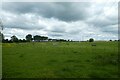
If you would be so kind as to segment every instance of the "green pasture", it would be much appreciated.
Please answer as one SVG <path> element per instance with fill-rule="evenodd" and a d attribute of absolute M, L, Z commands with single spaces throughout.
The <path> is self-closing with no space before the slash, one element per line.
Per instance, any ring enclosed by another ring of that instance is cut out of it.
<path fill-rule="evenodd" d="M 2 66 L 3 70 L 3 75 L 2 73 L 3 78 L 117 78 L 118 76 L 118 42 L 32 42 L 30 43 L 3 43 L 2 46 L 2 58 L 3 62 Z M 92 46 L 91 44 L 96 44 L 96 46 Z"/>

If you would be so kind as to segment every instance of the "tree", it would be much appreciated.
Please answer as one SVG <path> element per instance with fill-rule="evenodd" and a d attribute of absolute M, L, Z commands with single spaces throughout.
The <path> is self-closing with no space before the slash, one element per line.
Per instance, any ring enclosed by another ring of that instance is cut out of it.
<path fill-rule="evenodd" d="M 95 39 L 91 38 L 90 37 L 89 42 L 94 42 L 94 40 Z"/>
<path fill-rule="evenodd" d="M 18 42 L 18 38 L 14 35 L 11 37 L 11 41 L 14 42 Z"/>
<path fill-rule="evenodd" d="M 48 41 L 52 41 L 51 37 L 49 40 L 48 38 Z"/>
<path fill-rule="evenodd" d="M 67 40 L 61 39 L 57 39 L 57 41 L 61 42 L 65 42 Z"/>
<path fill-rule="evenodd" d="M 10 40 L 6 39 L 2 42 L 4 43 L 8 43 L 9 41 Z"/>
<path fill-rule="evenodd" d="M 68 43 L 70 41 L 68 38 Z"/>
<path fill-rule="evenodd" d="M 49 37 L 41 36 L 41 40 L 47 40 L 48 38 Z"/>
<path fill-rule="evenodd" d="M 29 34 L 27 36 L 26 34 L 26 39 L 29 43 L 32 39 L 32 35 L 30 34 Z"/>
<path fill-rule="evenodd" d="M 26 42 L 25 38 L 24 40 L 23 38 L 22 42 Z"/>
<path fill-rule="evenodd" d="M 23 40 L 19 39 L 18 42 L 21 43 L 22 41 Z"/>
<path fill-rule="evenodd" d="M 33 39 L 35 40 L 33 41 L 40 41 L 41 40 L 41 36 L 37 35 L 35 35 Z"/>
<path fill-rule="evenodd" d="M 111 41 L 113 40 L 108 40 Z"/>

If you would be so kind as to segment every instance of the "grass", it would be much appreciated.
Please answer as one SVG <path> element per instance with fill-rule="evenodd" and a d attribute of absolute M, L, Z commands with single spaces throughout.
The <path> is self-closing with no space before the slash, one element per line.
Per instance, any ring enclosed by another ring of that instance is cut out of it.
<path fill-rule="evenodd" d="M 39 42 L 37 43 L 17 43 L 19 44 L 13 43 L 3 43 L 2 48 L 3 46 L 3 78 L 118 78 L 118 42 L 95 42 L 93 43 L 97 45 L 95 46 L 91 46 L 92 43 L 86 42 Z"/>

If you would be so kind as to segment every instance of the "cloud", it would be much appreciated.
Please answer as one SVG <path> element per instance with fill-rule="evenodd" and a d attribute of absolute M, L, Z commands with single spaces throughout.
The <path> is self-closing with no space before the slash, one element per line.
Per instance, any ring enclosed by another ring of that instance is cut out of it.
<path fill-rule="evenodd" d="M 6 28 L 14 28 L 25 29 L 29 29 L 27 30 L 32 29 L 36 29 L 36 28 L 33 27 L 37 27 L 38 30 L 38 28 L 41 29 L 42 29 L 44 25 L 38 24 L 36 16 L 32 14 L 16 15 L 18 14 L 10 13 L 2 12 L 3 19 L 4 25 Z"/>
<path fill-rule="evenodd" d="M 16 35 L 20 38 L 25 38 L 25 35 L 29 34 L 36 35 L 42 35 L 47 36 L 51 38 L 60 38 L 78 40 L 86 40 L 92 37 L 96 39 L 96 40 L 100 40 L 117 39 L 118 25 L 117 27 L 118 22 L 117 7 L 116 3 L 110 2 L 112 3 L 104 3 L 78 2 L 79 3 L 71 2 L 58 2 L 60 3 L 54 2 L 45 2 L 47 3 L 40 2 L 34 3 L 36 2 L 7 2 L 3 3 L 3 9 L 0 14 L 2 17 L 2 18 L 4 25 L 4 29 L 3 33 L 5 34 L 6 38 L 10 38 L 10 36 L 15 35 Z"/>
<path fill-rule="evenodd" d="M 89 9 L 90 3 L 85 3 L 81 2 L 75 3 L 77 2 L 70 3 L 72 2 L 55 2 L 51 3 L 43 2 L 34 3 L 33 1 L 33 3 L 29 2 L 30 3 L 20 2 L 14 2 L 12 3 L 8 2 L 10 3 L 5 2 L 4 4 L 3 2 L 3 9 L 7 11 L 12 12 L 19 14 L 23 14 L 30 13 L 36 14 L 47 18 L 56 18 L 60 20 L 67 21 L 71 21 L 82 20 L 88 18 L 86 17 L 90 15 L 86 14 L 88 13 L 87 11 L 88 7 Z"/>

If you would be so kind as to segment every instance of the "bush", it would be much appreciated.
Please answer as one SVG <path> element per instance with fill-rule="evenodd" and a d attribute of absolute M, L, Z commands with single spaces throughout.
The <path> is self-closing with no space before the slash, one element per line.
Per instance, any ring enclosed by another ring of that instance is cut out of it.
<path fill-rule="evenodd" d="M 113 40 L 108 40 L 111 41 Z"/>
<path fill-rule="evenodd" d="M 95 39 L 91 38 L 90 37 L 89 42 L 94 42 L 94 40 Z"/>

